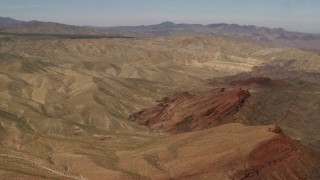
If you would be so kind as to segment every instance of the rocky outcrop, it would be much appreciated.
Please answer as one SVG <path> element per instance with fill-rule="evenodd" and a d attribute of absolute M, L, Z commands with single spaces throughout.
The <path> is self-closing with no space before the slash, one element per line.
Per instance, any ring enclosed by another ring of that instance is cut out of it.
<path fill-rule="evenodd" d="M 285 135 L 279 127 L 277 127 L 271 132 L 279 133 L 279 135 L 275 137 L 261 143 L 249 154 L 249 168 L 244 170 L 238 170 L 230 179 L 307 179 L 312 176 L 316 173 L 315 165 L 320 159 L 298 143 L 294 141 Z"/>
<path fill-rule="evenodd" d="M 235 115 L 239 110 L 250 95 L 248 91 L 240 89 L 235 89 L 227 90 L 223 88 L 222 89 L 205 93 L 191 94 L 187 92 L 179 93 L 169 97 L 162 99 L 158 105 L 149 109 L 145 109 L 130 116 L 128 120 L 134 121 L 141 125 L 147 126 L 152 129 L 158 129 L 173 133 L 178 133 L 199 130 L 208 128 L 231 122 L 239 122 L 239 119 Z"/>

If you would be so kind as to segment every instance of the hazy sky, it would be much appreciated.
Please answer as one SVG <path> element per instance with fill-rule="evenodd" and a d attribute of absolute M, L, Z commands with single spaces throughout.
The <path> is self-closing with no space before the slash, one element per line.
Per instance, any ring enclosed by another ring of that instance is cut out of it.
<path fill-rule="evenodd" d="M 10 17 L 21 20 L 32 20 L 51 21 L 69 24 L 78 25 L 110 26 L 125 25 L 141 25 L 156 24 L 165 21 L 171 21 L 177 23 L 198 23 L 202 24 L 219 23 L 235 23 L 245 25 L 254 25 L 272 27 L 281 27 L 290 30 L 316 33 L 320 33 L 320 0 L 0 0 L 0 16 L 5 17 Z"/>

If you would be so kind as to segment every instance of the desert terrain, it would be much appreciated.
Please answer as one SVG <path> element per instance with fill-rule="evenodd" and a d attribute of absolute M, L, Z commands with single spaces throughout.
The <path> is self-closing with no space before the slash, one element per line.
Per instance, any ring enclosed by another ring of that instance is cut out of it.
<path fill-rule="evenodd" d="M 57 36 L 1 34 L 0 42 L 0 179 L 320 179 L 320 135 L 318 131 L 320 127 L 320 52 L 313 50 L 266 46 L 250 41 L 215 35 L 181 35 L 150 37 L 123 37 L 111 38 L 105 37 Z"/>

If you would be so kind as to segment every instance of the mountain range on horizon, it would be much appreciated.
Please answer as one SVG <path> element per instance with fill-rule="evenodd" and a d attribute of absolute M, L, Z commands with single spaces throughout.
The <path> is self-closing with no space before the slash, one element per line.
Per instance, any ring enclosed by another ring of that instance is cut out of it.
<path fill-rule="evenodd" d="M 0 32 L 4 33 L 22 33 L 53 34 L 65 34 L 94 35 L 120 37 L 137 37 L 160 36 L 165 36 L 189 34 L 200 34 L 224 36 L 244 40 L 248 40 L 264 44 L 264 45 L 280 47 L 290 47 L 306 49 L 320 50 L 320 35 L 300 32 L 296 32 L 288 31 L 282 28 L 273 28 L 261 27 L 250 25 L 244 25 L 220 23 L 204 25 L 200 24 L 178 24 L 168 21 L 159 24 L 151 25 L 129 26 L 102 27 L 69 25 L 53 22 L 46 22 L 33 20 L 31 21 L 21 21 L 6 17 L 0 17 Z"/>
<path fill-rule="evenodd" d="M 94 28 L 105 29 L 114 29 L 133 28 L 154 27 L 162 26 L 162 27 L 183 26 L 206 26 L 210 28 L 212 28 L 216 26 L 223 26 L 238 27 L 249 28 L 254 29 L 252 28 L 274 30 L 285 31 L 295 33 L 300 33 L 313 35 L 319 37 L 320 33 L 314 33 L 298 31 L 293 31 L 285 29 L 280 27 L 272 28 L 266 26 L 246 25 L 242 25 L 234 23 L 211 23 L 207 24 L 195 23 L 176 23 L 170 20 L 161 22 L 157 24 L 152 24 L 132 25 L 104 26 L 82 25 L 73 25 L 69 24 L 50 21 L 45 21 L 33 20 L 27 21 L 14 19 L 10 17 L 0 17 L 0 23 L 1 27 L 4 26 L 13 26 L 18 24 L 45 23 L 50 23 L 58 25 L 64 25 L 78 27 Z"/>

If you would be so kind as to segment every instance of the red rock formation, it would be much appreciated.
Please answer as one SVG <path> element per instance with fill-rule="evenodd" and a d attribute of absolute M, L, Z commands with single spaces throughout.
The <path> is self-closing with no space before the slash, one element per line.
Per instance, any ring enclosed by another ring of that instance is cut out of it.
<path fill-rule="evenodd" d="M 319 163 L 319 158 L 312 155 L 303 147 L 299 144 L 290 139 L 282 133 L 281 128 L 280 130 L 281 133 L 277 136 L 267 141 L 260 144 L 257 148 L 253 150 L 249 156 L 249 161 L 250 167 L 245 170 L 240 170 L 235 173 L 230 179 L 306 179 L 312 172 L 315 164 Z M 279 133 L 279 128 L 274 129 Z"/>
<path fill-rule="evenodd" d="M 155 107 L 143 110 L 130 116 L 129 120 L 137 122 L 138 124 L 147 126 L 153 129 L 160 129 L 172 133 L 177 133 L 197 130 L 209 128 L 218 125 L 226 123 L 240 121 L 234 116 L 238 111 L 250 95 L 249 92 L 241 89 L 228 90 L 224 89 L 223 91 L 219 90 L 206 93 L 192 94 L 185 92 L 176 94 L 170 97 L 165 98 Z"/>

